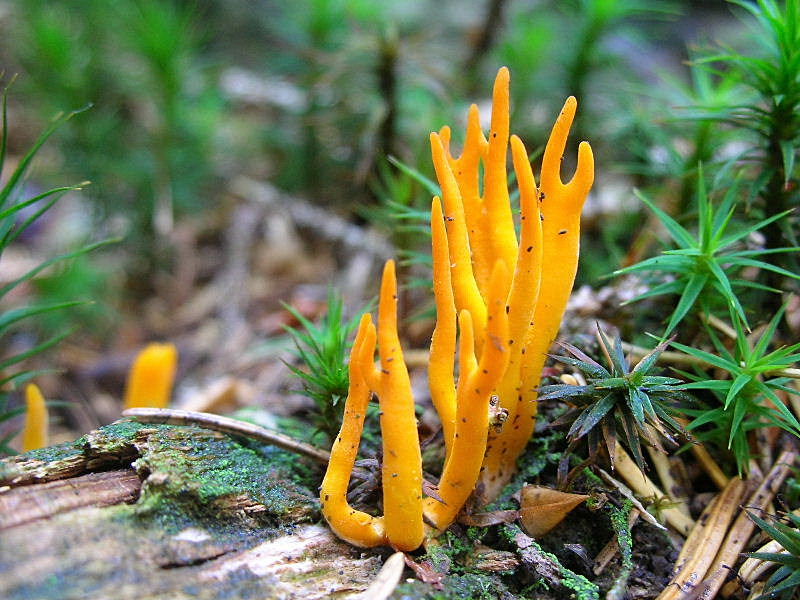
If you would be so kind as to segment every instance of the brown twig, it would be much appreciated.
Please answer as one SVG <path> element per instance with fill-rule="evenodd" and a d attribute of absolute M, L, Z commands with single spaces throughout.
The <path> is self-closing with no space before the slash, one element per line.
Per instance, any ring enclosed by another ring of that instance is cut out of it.
<path fill-rule="evenodd" d="M 717 551 L 723 542 L 729 524 L 733 518 L 746 487 L 745 482 L 738 478 L 734 478 L 706 509 L 691 531 L 677 560 L 671 581 L 656 600 L 678 600 L 687 597 L 707 573 Z"/>
<path fill-rule="evenodd" d="M 123 411 L 123 416 L 133 418 L 141 422 L 185 426 L 196 426 L 229 434 L 242 436 L 309 457 L 323 464 L 328 464 L 331 453 L 281 433 L 269 430 L 257 425 L 234 419 L 213 414 L 173 409 L 135 408 Z"/>
<path fill-rule="evenodd" d="M 697 599 L 701 600 L 710 600 L 715 597 L 737 559 L 752 535 L 756 525 L 744 510 L 740 512 L 730 529 L 713 563 L 707 570 L 707 576 L 703 583 L 702 591 Z M 763 511 L 772 500 L 785 479 L 793 467 L 798 455 L 794 449 L 786 449 L 779 457 L 756 491 L 751 495 L 746 504 L 746 508 L 756 511 Z"/>

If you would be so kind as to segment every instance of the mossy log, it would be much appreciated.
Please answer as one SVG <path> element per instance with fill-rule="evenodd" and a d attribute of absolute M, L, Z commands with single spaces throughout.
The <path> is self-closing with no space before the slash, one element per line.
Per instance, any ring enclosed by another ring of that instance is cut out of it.
<path fill-rule="evenodd" d="M 74 443 L 43 449 L 0 461 L 0 597 L 7 599 L 141 599 L 349 598 L 367 587 L 381 566 L 380 555 L 362 553 L 332 536 L 326 527 L 319 525 L 319 505 L 310 487 L 314 477 L 304 477 L 302 459 L 278 449 L 205 429 L 120 421 L 82 437 Z"/>

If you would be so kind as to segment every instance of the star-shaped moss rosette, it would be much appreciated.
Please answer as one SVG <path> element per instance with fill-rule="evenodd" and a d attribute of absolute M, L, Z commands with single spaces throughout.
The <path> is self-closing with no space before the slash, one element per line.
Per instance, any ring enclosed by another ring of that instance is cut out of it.
<path fill-rule="evenodd" d="M 674 435 L 687 436 L 685 430 L 673 416 L 677 402 L 690 399 L 683 390 L 684 382 L 680 379 L 654 374 L 655 363 L 672 340 L 663 341 L 632 367 L 624 354 L 620 337 L 615 335 L 612 343 L 598 325 L 598 340 L 607 366 L 602 365 L 571 344 L 559 342 L 559 346 L 569 355 L 553 355 L 554 359 L 580 371 L 586 381 L 585 385 L 563 383 L 541 386 L 539 401 L 562 400 L 571 407 L 552 426 L 571 425 L 566 437 L 569 445 L 559 466 L 559 480 L 568 479 L 569 454 L 584 437 L 587 441 L 591 463 L 596 459 L 601 440 L 605 441 L 612 467 L 614 463 L 617 440 L 621 440 L 630 451 L 639 469 L 644 471 L 641 439 L 663 452 L 661 440 L 675 443 Z"/>

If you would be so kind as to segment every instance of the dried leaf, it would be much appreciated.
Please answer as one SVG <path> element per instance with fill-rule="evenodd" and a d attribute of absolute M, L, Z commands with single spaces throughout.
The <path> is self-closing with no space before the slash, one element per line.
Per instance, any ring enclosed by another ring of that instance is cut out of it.
<path fill-rule="evenodd" d="M 423 480 L 422 485 L 422 490 L 425 495 L 441 503 L 445 504 L 444 500 L 441 497 L 438 492 L 438 486 L 434 484 L 427 480 Z"/>
<path fill-rule="evenodd" d="M 405 560 L 405 564 L 414 571 L 418 579 L 425 583 L 430 584 L 437 589 L 443 589 L 442 581 L 444 580 L 445 574 L 437 571 L 433 566 L 430 561 L 426 560 L 419 563 L 415 561 L 408 555 L 404 554 Z"/>
<path fill-rule="evenodd" d="M 523 528 L 531 537 L 538 538 L 544 536 L 555 527 L 577 506 L 586 500 L 590 496 L 564 492 L 539 486 L 528 485 L 521 490 L 521 498 L 520 521 Z"/>

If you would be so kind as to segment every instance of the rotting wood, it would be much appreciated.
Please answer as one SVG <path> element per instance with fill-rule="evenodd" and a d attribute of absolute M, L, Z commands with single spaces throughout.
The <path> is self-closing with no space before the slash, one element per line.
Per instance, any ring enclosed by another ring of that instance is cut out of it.
<path fill-rule="evenodd" d="M 312 600 L 321 600 L 333 597 L 351 598 L 363 592 L 379 571 L 381 564 L 379 556 L 364 552 L 338 540 L 327 527 L 319 525 L 305 525 L 287 535 L 267 541 L 245 551 L 209 565 L 198 574 L 200 581 L 209 583 L 227 581 L 243 571 L 249 572 L 261 580 L 272 583 L 268 598 L 300 598 Z"/>
<path fill-rule="evenodd" d="M 10 488 L 0 494 L 0 531 L 65 512 L 87 506 L 108 506 L 135 501 L 139 496 L 141 481 L 137 474 L 131 469 L 92 473 L 69 479 L 60 480 L 33 486 Z"/>
<path fill-rule="evenodd" d="M 315 496 L 274 472 L 271 447 L 250 448 L 221 433 L 193 427 L 178 427 L 121 421 L 88 434 L 75 443 L 0 461 L 0 471 L 10 476 L 0 502 L 46 507 L 0 530 L 0 596 L 6 600 L 38 599 L 123 600 L 213 600 L 254 597 L 268 600 L 350 598 L 363 591 L 374 578 L 381 564 L 379 555 L 366 553 L 337 540 L 326 527 L 303 522 L 319 518 Z M 69 504 L 66 495 L 98 497 L 88 490 L 118 485 L 121 479 L 137 489 L 129 495 L 105 489 L 107 506 L 83 506 L 81 498 Z M 85 473 L 95 465 L 115 465 L 117 470 L 64 479 L 65 471 Z M 0 507 L 0 516 L 11 520 L 17 508 Z M 54 476 L 59 479 L 50 483 L 37 482 Z"/>

